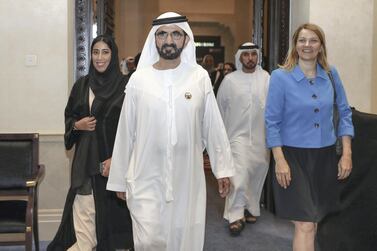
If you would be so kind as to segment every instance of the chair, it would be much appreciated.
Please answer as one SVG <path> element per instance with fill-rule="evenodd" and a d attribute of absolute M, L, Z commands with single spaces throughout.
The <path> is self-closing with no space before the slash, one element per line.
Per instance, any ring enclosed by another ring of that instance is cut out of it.
<path fill-rule="evenodd" d="M 34 133 L 32 134 L 0 134 L 0 246 L 25 245 L 25 251 L 32 251 L 32 237 L 34 234 L 35 250 L 39 251 L 38 222 L 38 185 L 41 182 L 45 172 L 44 165 L 39 165 L 39 135 Z"/>

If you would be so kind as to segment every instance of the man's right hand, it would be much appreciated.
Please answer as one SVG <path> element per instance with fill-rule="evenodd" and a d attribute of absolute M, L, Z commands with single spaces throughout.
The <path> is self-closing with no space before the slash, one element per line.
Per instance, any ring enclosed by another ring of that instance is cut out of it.
<path fill-rule="evenodd" d="M 230 181 L 229 177 L 225 177 L 223 178 L 219 178 L 218 181 L 218 188 L 220 196 L 220 197 L 224 198 L 229 194 L 230 186 Z"/>
<path fill-rule="evenodd" d="M 80 130 L 93 131 L 95 130 L 96 124 L 97 121 L 96 121 L 95 117 L 85 117 L 75 122 L 74 127 L 76 130 Z"/>
<path fill-rule="evenodd" d="M 116 192 L 117 197 L 122 200 L 125 201 L 126 201 L 126 192 Z"/>

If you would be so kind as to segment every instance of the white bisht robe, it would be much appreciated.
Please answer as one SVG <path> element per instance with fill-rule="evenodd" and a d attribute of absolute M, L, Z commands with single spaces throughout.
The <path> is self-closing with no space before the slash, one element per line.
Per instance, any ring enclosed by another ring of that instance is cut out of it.
<path fill-rule="evenodd" d="M 203 165 L 203 149 L 206 147 L 210 157 L 212 170 L 216 178 L 232 176 L 234 172 L 233 161 L 229 143 L 226 133 L 207 72 L 201 67 L 197 65 L 193 66 L 182 62 L 177 68 L 169 70 L 156 70 L 151 66 L 139 69 L 133 74 L 127 86 L 125 100 L 121 114 L 116 137 L 107 189 L 115 191 L 126 191 L 127 203 L 132 217 L 134 241 L 136 251 L 146 250 L 151 251 L 199 251 L 203 249 L 204 241 L 206 198 L 206 186 Z"/>
<path fill-rule="evenodd" d="M 235 169 L 235 175 L 231 178 L 232 188 L 226 199 L 224 214 L 224 218 L 231 222 L 233 222 L 244 217 L 244 209 L 248 209 L 250 213 L 256 216 L 260 216 L 260 208 L 259 204 L 261 193 L 266 175 L 269 167 L 270 151 L 266 148 L 264 118 L 265 101 L 267 95 L 269 79 L 269 74 L 258 66 L 254 73 L 244 73 L 241 69 L 227 75 L 222 82 L 217 95 L 217 99 L 220 111 L 222 115 L 229 139 L 233 156 Z"/>

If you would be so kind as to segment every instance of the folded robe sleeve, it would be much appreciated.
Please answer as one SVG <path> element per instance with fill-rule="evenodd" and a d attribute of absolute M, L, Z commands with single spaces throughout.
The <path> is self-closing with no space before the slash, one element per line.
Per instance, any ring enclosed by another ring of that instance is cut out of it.
<path fill-rule="evenodd" d="M 223 122 L 212 88 L 211 82 L 208 77 L 205 82 L 205 108 L 203 120 L 202 133 L 203 137 L 203 141 L 208 153 L 210 159 L 212 171 L 217 179 L 225 177 L 230 177 L 234 175 L 234 165 L 229 142 Z"/>

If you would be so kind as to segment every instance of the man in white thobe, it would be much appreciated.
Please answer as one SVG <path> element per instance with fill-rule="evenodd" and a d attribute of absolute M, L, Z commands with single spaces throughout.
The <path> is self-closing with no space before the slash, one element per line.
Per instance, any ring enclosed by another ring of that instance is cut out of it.
<path fill-rule="evenodd" d="M 118 197 L 126 199 L 132 217 L 135 251 L 199 251 L 203 249 L 204 239 L 206 196 L 206 188 L 203 164 L 203 149 L 206 148 L 211 160 L 212 170 L 218 180 L 220 196 L 225 197 L 229 191 L 229 178 L 234 172 L 233 161 L 228 139 L 207 72 L 196 63 L 194 38 L 185 16 L 170 12 L 163 14 L 153 21 L 153 26 L 146 40 L 137 69 L 128 82 L 125 99 L 118 126 L 107 189 L 117 192 Z"/>
<path fill-rule="evenodd" d="M 252 223 L 256 221 L 255 217 L 260 215 L 260 208 L 259 203 L 262 189 L 269 165 L 269 150 L 266 148 L 265 137 L 264 114 L 265 102 L 268 89 L 269 78 L 269 74 L 261 68 L 260 63 L 261 55 L 258 47 L 252 43 L 248 42 L 241 45 L 235 56 L 235 60 L 237 71 L 226 75 L 221 85 L 217 95 L 217 100 L 224 122 L 230 142 L 236 173 L 231 179 L 232 187 L 229 194 L 226 198 L 224 216 L 230 223 L 229 228 L 231 235 L 239 235 L 244 226 L 244 222 Z"/>

